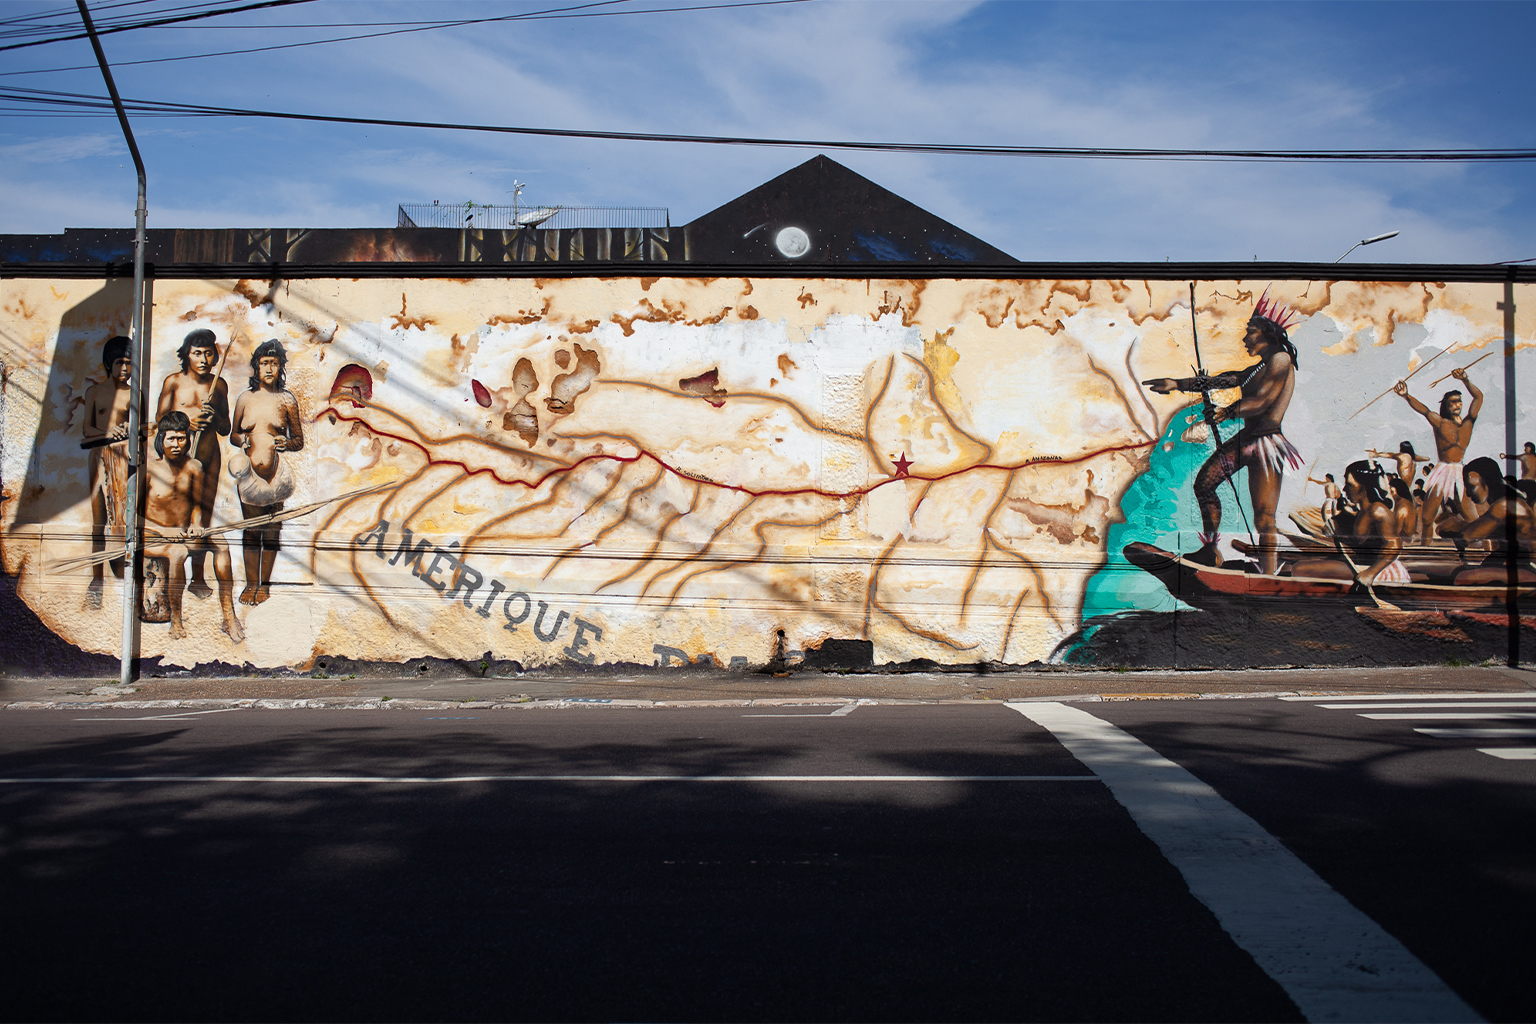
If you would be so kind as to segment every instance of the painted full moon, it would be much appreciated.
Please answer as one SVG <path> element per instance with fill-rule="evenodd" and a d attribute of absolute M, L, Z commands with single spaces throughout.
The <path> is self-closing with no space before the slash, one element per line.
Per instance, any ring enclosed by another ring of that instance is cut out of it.
<path fill-rule="evenodd" d="M 806 254 L 810 247 L 810 239 L 805 231 L 797 227 L 787 227 L 778 232 L 775 239 L 775 245 L 782 255 L 789 258 L 798 258 Z"/>

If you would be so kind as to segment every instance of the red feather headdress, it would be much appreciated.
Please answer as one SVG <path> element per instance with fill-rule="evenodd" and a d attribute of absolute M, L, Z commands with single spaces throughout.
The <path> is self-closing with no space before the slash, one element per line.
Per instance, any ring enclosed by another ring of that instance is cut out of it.
<path fill-rule="evenodd" d="M 1299 315 L 1276 300 L 1272 302 L 1268 298 L 1268 289 L 1267 287 L 1256 305 L 1253 316 L 1266 319 L 1277 325 L 1283 330 L 1287 330 L 1300 320 Z"/>

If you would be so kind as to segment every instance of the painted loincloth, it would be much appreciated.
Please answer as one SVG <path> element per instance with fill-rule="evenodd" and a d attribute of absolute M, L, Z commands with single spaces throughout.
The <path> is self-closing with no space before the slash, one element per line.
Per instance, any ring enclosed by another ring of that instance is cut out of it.
<path fill-rule="evenodd" d="M 1426 492 L 1439 498 L 1443 501 L 1448 500 L 1459 504 L 1463 491 L 1463 466 L 1460 462 L 1454 463 L 1441 462 L 1435 465 L 1428 475 L 1425 486 Z"/>
<path fill-rule="evenodd" d="M 1244 440 L 1241 432 L 1223 443 L 1216 454 L 1224 476 L 1231 477 L 1242 464 L 1259 463 L 1268 467 L 1277 474 L 1283 474 L 1287 466 L 1293 470 L 1302 468 L 1303 462 L 1301 453 L 1279 432 Z"/>
<path fill-rule="evenodd" d="M 107 522 L 120 529 L 125 521 L 123 513 L 127 506 L 128 461 L 125 444 L 115 444 L 99 447 L 99 486 L 102 496 Z"/>

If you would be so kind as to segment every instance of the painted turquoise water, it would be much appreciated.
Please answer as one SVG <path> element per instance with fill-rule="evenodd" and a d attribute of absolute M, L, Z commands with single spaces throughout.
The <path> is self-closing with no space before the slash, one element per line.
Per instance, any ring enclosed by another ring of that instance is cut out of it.
<path fill-rule="evenodd" d="M 1196 403 L 1175 415 L 1151 452 L 1149 469 L 1131 484 L 1120 502 L 1124 521 L 1109 526 L 1106 563 L 1088 582 L 1082 612 L 1082 623 L 1101 616 L 1137 610 L 1168 611 L 1189 607 L 1173 597 L 1157 579 L 1126 562 L 1121 553 L 1126 545 L 1139 541 L 1182 554 L 1198 548 L 1201 520 L 1192 485 L 1198 470 L 1215 450 L 1212 442 L 1196 443 L 1182 440 L 1180 435 L 1203 416 L 1203 404 Z M 1222 533 L 1241 534 L 1253 519 L 1244 469 L 1232 477 L 1236 490 L 1224 483 L 1219 490 L 1223 506 Z M 1223 441 L 1241 429 L 1241 419 L 1218 425 Z"/>

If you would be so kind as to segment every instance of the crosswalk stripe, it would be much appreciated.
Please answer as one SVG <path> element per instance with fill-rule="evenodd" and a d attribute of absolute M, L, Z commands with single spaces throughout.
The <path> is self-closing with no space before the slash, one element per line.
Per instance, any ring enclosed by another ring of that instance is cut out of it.
<path fill-rule="evenodd" d="M 1530 691 L 1505 692 L 1479 692 L 1397 693 L 1364 695 L 1358 694 L 1342 694 L 1299 696 L 1285 696 L 1277 699 L 1289 702 L 1321 702 L 1347 700 L 1354 701 L 1456 699 L 1509 699 L 1529 695 Z"/>
<path fill-rule="evenodd" d="M 1536 737 L 1536 728 L 1458 728 L 1450 727 L 1444 728 L 1422 727 L 1415 728 L 1414 732 L 1440 738 L 1495 738 L 1508 737 L 1513 738 Z"/>
<path fill-rule="evenodd" d="M 486 783 L 896 783 L 997 782 L 1097 782 L 1093 775 L 727 775 L 589 774 L 546 775 L 521 775 L 410 776 L 286 775 L 205 775 L 0 777 L 0 785 L 157 784 L 291 784 L 312 785 L 379 784 L 416 785 Z"/>
<path fill-rule="evenodd" d="M 1410 712 L 1396 712 L 1369 714 L 1361 714 L 1357 717 L 1375 720 L 1419 720 L 1486 719 L 1519 720 L 1536 718 L 1536 712 L 1495 711 L 1487 712 L 1465 711 L 1424 713 Z"/>
<path fill-rule="evenodd" d="M 1051 732 L 1068 751 L 1107 785 L 1112 795 L 1183 876 L 1191 893 L 1211 910 L 1227 933 L 1282 987 L 1309 1021 L 1469 1021 L 1481 1019 L 1469 1006 L 1394 937 L 1348 901 L 1260 825 L 1195 776 L 1123 730 L 1083 710 L 1057 702 L 1011 702 L 1007 705 Z"/>
<path fill-rule="evenodd" d="M 1432 702 L 1349 703 L 1318 705 L 1319 707 L 1332 710 L 1341 710 L 1374 708 L 1397 709 L 1422 708 L 1434 708 L 1448 710 L 1458 709 L 1507 708 L 1536 707 L 1536 700 L 1525 700 L 1521 701 L 1496 701 L 1469 703 L 1436 701 Z"/>
<path fill-rule="evenodd" d="M 1508 747 L 1504 748 L 1478 748 L 1479 752 L 1507 760 L 1536 760 L 1536 747 Z"/>

